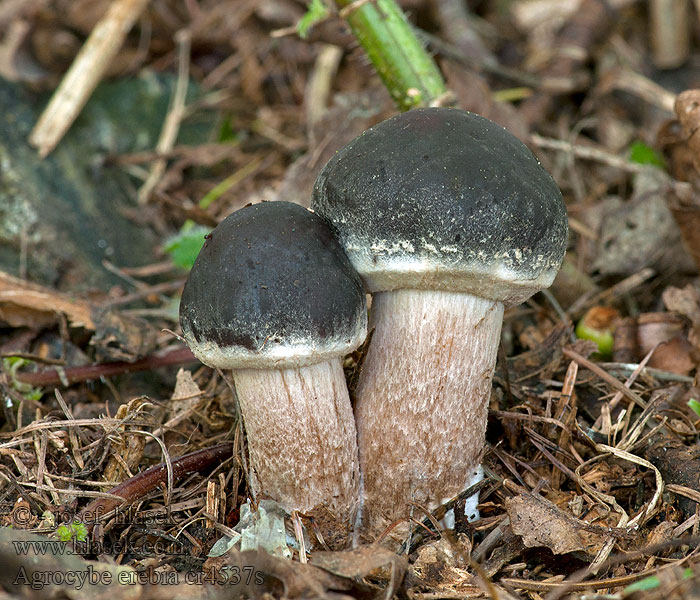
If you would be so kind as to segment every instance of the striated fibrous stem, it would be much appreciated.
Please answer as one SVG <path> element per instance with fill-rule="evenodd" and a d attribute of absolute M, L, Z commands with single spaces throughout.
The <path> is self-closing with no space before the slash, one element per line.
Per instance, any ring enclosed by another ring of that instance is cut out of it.
<path fill-rule="evenodd" d="M 415 290 L 400 290 L 374 294 L 371 313 L 372 340 L 363 364 L 357 389 L 355 410 L 361 466 L 364 484 L 363 530 L 372 537 L 380 533 L 390 524 L 411 514 L 411 501 L 433 510 L 465 489 L 477 478 L 485 437 L 488 403 L 502 324 L 503 304 L 462 293 Z"/>
<path fill-rule="evenodd" d="M 295 510 L 315 517 L 328 544 L 340 548 L 348 543 L 359 505 L 360 485 L 356 430 L 340 358 L 330 361 L 302 367 L 279 370 L 239 369 L 233 371 L 236 390 L 248 438 L 250 462 L 250 486 L 257 497 L 274 499 L 288 512 Z"/>

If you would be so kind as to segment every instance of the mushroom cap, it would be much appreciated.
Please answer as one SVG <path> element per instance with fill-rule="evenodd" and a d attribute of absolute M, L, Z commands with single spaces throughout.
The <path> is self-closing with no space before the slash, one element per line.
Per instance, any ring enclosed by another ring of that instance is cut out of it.
<path fill-rule="evenodd" d="M 349 257 L 371 293 L 404 288 L 445 290 L 463 292 L 514 305 L 551 284 L 565 254 L 568 230 L 567 215 L 559 187 L 528 148 L 500 125 L 473 113 L 451 108 L 428 108 L 402 113 L 369 129 L 339 151 L 320 172 L 313 191 L 312 209 L 332 222 Z"/>
<path fill-rule="evenodd" d="M 299 205 L 280 201 L 250 205 L 230 215 L 219 224 L 208 237 L 194 264 L 184 288 L 180 306 L 180 321 L 185 340 L 197 358 L 206 365 L 226 369 L 249 368 L 275 369 L 292 368 L 323 362 L 348 353 L 360 345 L 366 336 L 367 318 L 366 296 L 360 279 L 326 221 Z"/>

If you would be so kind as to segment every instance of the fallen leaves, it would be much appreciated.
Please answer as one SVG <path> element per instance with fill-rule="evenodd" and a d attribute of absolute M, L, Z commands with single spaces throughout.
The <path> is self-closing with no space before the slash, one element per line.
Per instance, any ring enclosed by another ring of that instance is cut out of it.
<path fill-rule="evenodd" d="M 455 539 L 450 536 L 442 537 L 438 540 L 432 541 L 420 547 L 417 553 L 417 557 L 409 569 L 407 585 L 411 592 L 417 592 L 421 590 L 429 590 L 439 594 L 441 593 L 478 595 L 480 591 L 477 578 L 474 573 L 471 558 L 471 544 L 468 538 L 462 534 Z"/>
<path fill-rule="evenodd" d="M 683 288 L 669 287 L 663 292 L 662 297 L 664 303 L 669 311 L 672 311 L 684 316 L 692 324 L 687 334 L 687 340 L 693 347 L 692 360 L 695 366 L 700 362 L 700 290 L 696 286 L 689 284 Z"/>
<path fill-rule="evenodd" d="M 504 501 L 510 519 L 513 532 L 521 537 L 526 547 L 548 547 L 555 555 L 581 551 L 594 556 L 610 537 L 602 527 L 594 527 L 568 514 L 544 498 L 531 494 L 522 494 Z"/>
<path fill-rule="evenodd" d="M 684 256 L 680 245 L 681 233 L 677 223 L 668 207 L 666 199 L 671 190 L 669 177 L 661 169 L 650 167 L 634 176 L 634 190 L 629 201 L 625 202 L 613 195 L 599 205 L 601 223 L 594 266 L 601 274 L 629 276 L 645 267 L 660 269 L 684 269 L 693 265 L 678 264 Z"/>
<path fill-rule="evenodd" d="M 78 327 L 84 327 L 91 330 L 95 327 L 92 317 L 92 307 L 90 303 L 21 279 L 19 279 L 0 271 L 0 319 L 12 327 L 21 327 L 25 326 L 37 328 L 52 326 L 57 323 L 57 314 L 63 314 L 71 325 Z"/>
<path fill-rule="evenodd" d="M 342 552 L 315 552 L 311 564 L 305 564 L 274 556 L 260 550 L 230 551 L 223 557 L 208 560 L 203 568 L 223 572 L 230 568 L 233 573 L 256 573 L 258 579 L 241 577 L 238 583 L 233 582 L 227 586 L 232 598 L 242 594 L 252 598 L 259 598 L 265 593 L 294 600 L 307 598 L 330 599 L 339 600 L 343 598 L 374 598 L 380 594 L 387 599 L 395 595 L 402 581 L 406 568 L 406 560 L 381 547 L 368 546 Z M 382 580 L 382 585 L 371 584 L 364 579 L 371 576 L 373 580 Z M 386 567 L 388 577 L 381 575 Z"/>
<path fill-rule="evenodd" d="M 75 296 L 71 296 L 12 276 L 0 271 L 0 321 L 15 328 L 26 327 L 36 330 L 56 326 L 63 317 L 71 327 L 83 328 L 94 333 L 90 343 L 95 349 L 98 361 L 117 360 L 133 361 L 144 356 L 153 350 L 156 344 L 156 333 L 153 327 L 144 320 L 103 308 L 93 303 Z"/>
<path fill-rule="evenodd" d="M 683 92 L 677 96 L 674 108 L 676 120 L 666 124 L 662 131 L 664 141 L 671 151 L 673 161 L 669 167 L 682 181 L 688 181 L 692 184 L 687 188 L 676 187 L 669 199 L 669 206 L 680 228 L 686 249 L 700 267 L 700 196 L 698 192 L 698 178 L 700 174 L 700 138 L 697 134 L 700 129 L 700 89 L 691 89 Z"/>
<path fill-rule="evenodd" d="M 694 160 L 695 168 L 700 172 L 700 138 L 696 135 L 700 127 L 700 90 L 696 89 L 691 89 L 683 92 L 678 95 L 674 109 L 681 126 Z"/>
<path fill-rule="evenodd" d="M 371 575 L 384 581 L 384 594 L 386 598 L 392 598 L 397 592 L 400 586 L 407 568 L 407 559 L 379 546 L 366 546 L 343 552 L 315 552 L 310 563 L 337 576 L 354 580 L 365 578 Z"/>

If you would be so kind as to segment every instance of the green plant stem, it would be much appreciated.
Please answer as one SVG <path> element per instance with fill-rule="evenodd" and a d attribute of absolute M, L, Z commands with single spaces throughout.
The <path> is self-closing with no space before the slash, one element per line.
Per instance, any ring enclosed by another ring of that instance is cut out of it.
<path fill-rule="evenodd" d="M 348 8 L 345 17 L 353 32 L 364 49 L 391 95 L 401 110 L 430 105 L 432 101 L 446 93 L 445 83 L 435 63 L 416 36 L 399 6 L 392 0 L 368 0 L 367 2 Z M 353 4 L 352 0 L 336 0 L 336 4 L 341 10 Z"/>

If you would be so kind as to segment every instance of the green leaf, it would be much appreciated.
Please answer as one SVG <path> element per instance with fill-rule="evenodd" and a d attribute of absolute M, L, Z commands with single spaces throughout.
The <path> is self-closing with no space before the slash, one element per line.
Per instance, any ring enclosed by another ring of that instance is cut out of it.
<path fill-rule="evenodd" d="M 72 530 L 70 526 L 65 524 L 62 524 L 57 528 L 56 533 L 60 541 L 67 542 L 71 540 L 73 536 Z"/>
<path fill-rule="evenodd" d="M 218 134 L 218 141 L 221 143 L 229 143 L 233 144 L 238 143 L 239 134 L 234 128 L 232 118 L 229 114 L 222 120 Z"/>
<path fill-rule="evenodd" d="M 639 164 L 656 166 L 664 169 L 666 166 L 664 159 L 657 151 L 640 141 L 636 141 L 631 144 L 629 150 L 629 157 L 632 162 Z"/>
<path fill-rule="evenodd" d="M 56 533 L 60 541 L 67 542 L 72 540 L 85 541 L 88 533 L 87 528 L 82 522 L 77 521 L 73 521 L 70 525 L 62 524 L 57 528 Z"/>
<path fill-rule="evenodd" d="M 180 232 L 171 237 L 164 246 L 164 251 L 170 254 L 173 263 L 177 266 L 187 270 L 191 269 L 205 241 L 205 236 L 211 230 L 203 226 L 198 226 L 192 225 L 188 227 L 188 222 L 183 227 Z"/>
<path fill-rule="evenodd" d="M 40 401 L 43 396 L 44 392 L 43 388 L 33 388 L 23 394 L 29 400 L 36 402 Z"/>
<path fill-rule="evenodd" d="M 660 582 L 657 576 L 653 575 L 631 584 L 623 589 L 623 597 L 625 598 L 637 592 L 643 591 L 647 591 L 658 588 L 660 586 Z M 684 569 L 682 576 L 683 579 L 692 579 L 694 576 L 693 570 L 689 567 Z"/>
<path fill-rule="evenodd" d="M 624 589 L 624 595 L 626 596 L 634 592 L 643 591 L 647 591 L 659 587 L 660 583 L 658 577 L 654 575 L 641 580 L 631 584 Z"/>
<path fill-rule="evenodd" d="M 688 400 L 687 404 L 699 417 L 700 415 L 700 402 L 698 402 L 698 400 L 691 398 L 692 399 Z"/>
<path fill-rule="evenodd" d="M 329 12 L 322 0 L 312 0 L 308 3 L 307 11 L 297 23 L 297 30 L 298 34 L 302 39 L 306 39 L 309 29 L 316 23 L 326 18 Z"/>
<path fill-rule="evenodd" d="M 74 521 L 71 526 L 73 530 L 74 534 L 76 540 L 81 541 L 86 541 L 88 533 L 87 526 L 83 523 L 78 521 Z"/>

